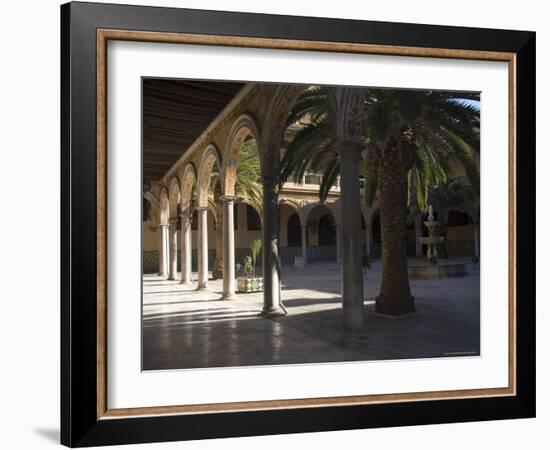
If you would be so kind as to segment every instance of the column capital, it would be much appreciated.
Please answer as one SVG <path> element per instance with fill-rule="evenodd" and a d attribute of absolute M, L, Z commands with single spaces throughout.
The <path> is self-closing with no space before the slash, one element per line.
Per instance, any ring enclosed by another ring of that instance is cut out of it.
<path fill-rule="evenodd" d="M 220 200 L 225 203 L 230 202 L 235 202 L 239 200 L 240 198 L 236 196 L 223 195 L 219 197 Z"/>
<path fill-rule="evenodd" d="M 194 209 L 196 209 L 196 211 L 200 213 L 201 212 L 206 211 L 210 208 L 207 206 L 198 206 Z"/>
<path fill-rule="evenodd" d="M 177 222 L 177 218 L 171 218 L 170 217 L 169 222 L 170 225 L 178 223 Z"/>
<path fill-rule="evenodd" d="M 169 225 L 170 224 L 162 223 L 158 225 L 161 227 L 168 227 Z"/>
<path fill-rule="evenodd" d="M 190 212 L 183 212 L 181 213 L 180 214 L 180 218 L 183 220 L 192 219 L 192 213 Z"/>

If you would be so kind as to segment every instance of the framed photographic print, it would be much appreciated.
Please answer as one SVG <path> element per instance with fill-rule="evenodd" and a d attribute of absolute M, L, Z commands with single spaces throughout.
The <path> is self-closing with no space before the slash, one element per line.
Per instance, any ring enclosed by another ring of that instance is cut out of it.
<path fill-rule="evenodd" d="M 531 417 L 535 416 L 535 33 L 529 32 L 69 2 L 61 7 L 62 106 L 62 314 L 61 321 L 62 387 L 61 442 L 70 447 Z"/>

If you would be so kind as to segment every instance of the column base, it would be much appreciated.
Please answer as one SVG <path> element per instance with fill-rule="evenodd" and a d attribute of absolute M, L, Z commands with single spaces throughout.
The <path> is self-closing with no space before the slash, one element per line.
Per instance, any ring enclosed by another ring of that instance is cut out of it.
<path fill-rule="evenodd" d="M 178 281 L 178 278 L 177 278 L 173 276 L 167 278 L 169 279 L 167 280 L 172 281 Z"/>
<path fill-rule="evenodd" d="M 158 276 L 164 280 L 168 279 L 168 274 L 166 273 L 159 273 Z"/>
<path fill-rule="evenodd" d="M 194 283 L 190 281 L 182 281 L 184 280 L 180 281 L 180 285 L 185 286 L 191 287 L 194 286 Z"/>
<path fill-rule="evenodd" d="M 262 317 L 267 318 L 274 317 L 283 316 L 287 314 L 285 310 L 279 306 L 271 306 L 273 307 L 265 308 L 264 306 L 264 308 L 260 314 Z"/>
<path fill-rule="evenodd" d="M 207 284 L 199 284 L 197 288 L 195 289 L 198 291 L 208 291 L 209 289 Z"/>
<path fill-rule="evenodd" d="M 400 316 L 416 312 L 414 301 L 414 297 L 410 297 L 410 300 L 402 303 L 382 303 L 377 296 L 375 306 L 375 313 L 383 315 L 392 316 Z"/>
<path fill-rule="evenodd" d="M 233 293 L 229 294 L 222 294 L 222 297 L 220 297 L 220 300 L 228 301 L 231 300 L 238 300 L 238 296 Z"/>

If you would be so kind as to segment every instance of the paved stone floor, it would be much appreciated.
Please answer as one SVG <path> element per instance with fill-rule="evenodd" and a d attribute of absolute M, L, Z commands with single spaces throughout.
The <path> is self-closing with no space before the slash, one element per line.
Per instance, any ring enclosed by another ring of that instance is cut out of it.
<path fill-rule="evenodd" d="M 282 274 L 282 299 L 288 311 L 288 316 L 266 319 L 258 316 L 262 303 L 262 294 L 240 294 L 237 301 L 221 301 L 222 280 L 210 281 L 210 291 L 197 292 L 174 281 L 164 281 L 156 276 L 144 276 L 143 321 L 143 370 L 151 370 L 342 361 L 423 358 L 468 355 L 479 355 L 480 344 L 479 273 L 470 263 L 467 277 L 439 280 L 411 280 L 411 289 L 416 301 L 417 313 L 399 318 L 387 318 L 374 313 L 374 297 L 378 293 L 380 281 L 380 262 L 376 261 L 367 275 L 365 282 L 365 303 L 367 334 L 365 342 L 349 342 L 343 336 L 341 330 L 341 300 L 339 296 L 340 272 L 336 263 L 311 264 L 300 270 L 284 266 Z"/>

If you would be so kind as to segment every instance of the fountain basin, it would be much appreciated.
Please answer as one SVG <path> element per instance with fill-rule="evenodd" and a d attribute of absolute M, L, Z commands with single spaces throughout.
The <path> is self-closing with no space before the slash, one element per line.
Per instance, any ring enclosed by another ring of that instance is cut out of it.
<path fill-rule="evenodd" d="M 466 263 L 443 261 L 439 260 L 438 264 L 430 264 L 426 262 L 415 264 L 410 264 L 408 267 L 408 275 L 410 279 L 435 279 L 455 277 L 462 277 L 466 275 Z"/>

